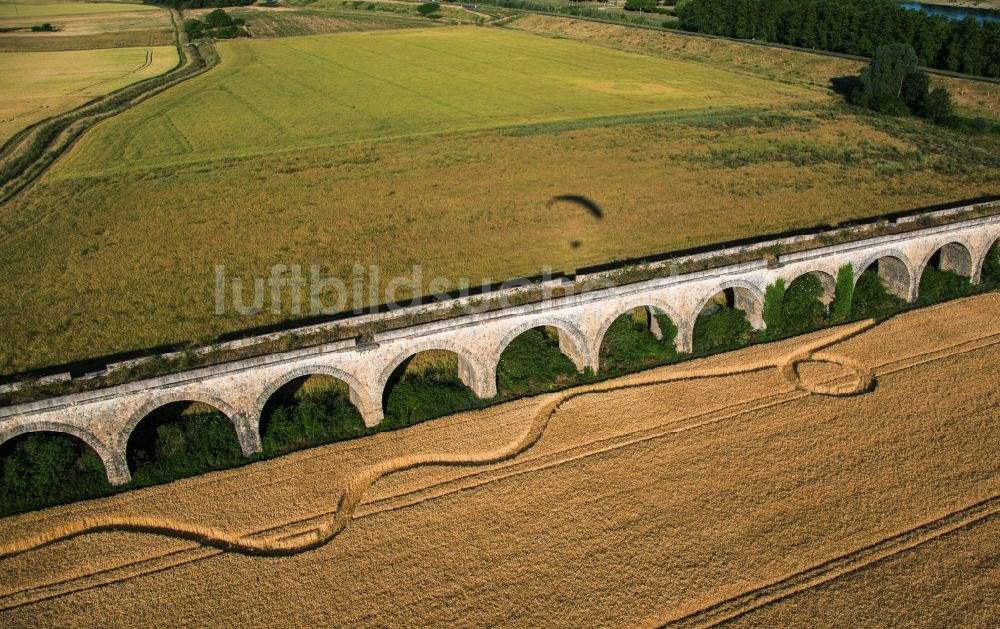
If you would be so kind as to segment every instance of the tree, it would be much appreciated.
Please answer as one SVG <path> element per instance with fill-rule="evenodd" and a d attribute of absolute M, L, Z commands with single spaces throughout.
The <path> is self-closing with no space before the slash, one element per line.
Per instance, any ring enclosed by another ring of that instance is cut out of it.
<path fill-rule="evenodd" d="M 930 84 L 930 76 L 926 73 L 920 70 L 913 72 L 904 79 L 902 90 L 902 98 L 911 112 L 917 115 L 924 115 L 925 108 Z"/>
<path fill-rule="evenodd" d="M 624 9 L 630 11 L 653 12 L 656 6 L 656 0 L 626 0 L 624 7 Z"/>
<path fill-rule="evenodd" d="M 183 28 L 188 39 L 194 39 L 204 36 L 202 22 L 196 19 L 186 19 L 183 24 Z"/>
<path fill-rule="evenodd" d="M 216 9 L 206 14 L 204 20 L 205 28 L 209 29 L 224 28 L 233 26 L 233 19 L 221 9 Z"/>
<path fill-rule="evenodd" d="M 954 107 L 950 94 L 946 88 L 939 86 L 930 91 L 926 98 L 924 113 L 925 116 L 936 123 L 940 123 L 951 117 L 954 111 Z"/>
<path fill-rule="evenodd" d="M 877 48 L 871 62 L 861 72 L 860 78 L 863 90 L 871 96 L 884 96 L 899 97 L 902 90 L 904 79 L 916 70 L 917 64 L 916 53 L 909 44 L 899 43 L 882 45 Z"/>
<path fill-rule="evenodd" d="M 429 16 L 435 13 L 439 10 L 440 5 L 436 2 L 429 2 L 419 5 L 417 8 L 418 13 L 424 16 Z"/>
<path fill-rule="evenodd" d="M 830 307 L 830 318 L 833 323 L 837 323 L 845 321 L 851 314 L 853 303 L 853 296 L 855 285 L 854 276 L 854 270 L 852 265 L 848 264 L 839 268 L 837 273 L 835 295 L 834 299 Z"/>
<path fill-rule="evenodd" d="M 762 312 L 762 317 L 769 333 L 775 335 L 781 334 L 785 328 L 783 305 L 785 293 L 785 279 L 779 278 L 765 289 L 765 295 Z"/>

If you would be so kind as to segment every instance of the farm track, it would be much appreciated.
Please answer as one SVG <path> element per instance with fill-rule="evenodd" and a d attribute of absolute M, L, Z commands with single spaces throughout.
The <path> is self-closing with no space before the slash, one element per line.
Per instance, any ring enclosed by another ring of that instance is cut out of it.
<path fill-rule="evenodd" d="M 778 407 L 803 398 L 829 384 L 843 384 L 844 377 L 840 376 L 819 383 L 820 387 L 790 389 L 670 421 L 659 426 L 595 441 L 533 458 L 508 467 L 487 470 L 435 483 L 365 503 L 355 498 L 356 511 L 343 520 L 352 520 L 404 508 L 522 474 L 535 472 L 638 443 L 679 434 L 754 412 Z M 196 546 L 177 549 L 87 574 L 34 586 L 0 596 L 0 609 L 10 609 L 159 572 L 221 554 L 221 550 Z M 816 567 L 767 587 L 771 601 L 777 591 L 790 595 L 793 585 L 799 592 L 806 577 L 809 583 L 824 582 L 836 577 L 831 566 L 854 565 L 859 561 L 859 552 L 865 551 L 866 565 L 884 556 L 893 548 L 897 552 L 945 534 L 981 517 L 971 518 L 981 511 L 976 507 L 958 512 L 822 564 L 828 567 L 815 574 Z M 962 341 L 948 347 L 910 356 L 880 365 L 879 375 L 884 376 L 950 357 L 990 347 L 1000 342 L 1000 333 Z M 330 516 L 330 511 L 293 519 L 245 536 L 292 546 L 312 543 L 317 521 Z M 724 371 L 736 374 L 751 369 L 793 365 L 802 360 L 833 359 L 839 357 L 818 350 L 866 331 L 871 326 L 864 324 L 839 331 L 834 337 L 828 335 L 767 365 L 738 365 Z M 716 374 L 703 370 L 694 370 L 671 378 L 650 380 L 625 386 L 591 387 L 555 396 L 561 398 L 543 405 L 550 413 L 538 413 L 526 436 L 539 429 L 543 432 L 545 425 L 562 404 L 574 397 L 632 388 L 640 388 L 697 377 L 712 377 Z M 723 607 L 730 612 L 737 601 L 719 603 L 680 620 L 701 623 L 709 612 L 717 615 Z M 738 609 L 747 609 L 752 598 L 758 608 L 763 595 L 758 589 L 738 597 Z M 858 378 L 851 389 L 832 387 L 842 395 L 858 389 L 862 382 Z M 393 465 L 392 460 L 380 468 Z"/>
<path fill-rule="evenodd" d="M 210 43 L 186 45 L 181 37 L 178 14 L 171 9 L 179 58 L 178 65 L 168 72 L 125 87 L 97 98 L 71 111 L 39 121 L 16 134 L 0 147 L 0 207 L 30 186 L 60 158 L 91 127 L 186 80 L 199 75 L 218 64 L 218 57 Z M 51 213 L 40 213 L 19 227 L 23 229 L 39 223 Z M 152 64 L 152 54 L 148 52 L 145 63 L 127 74 L 135 74 Z M 0 243 L 9 240 L 17 231 L 0 236 Z"/>

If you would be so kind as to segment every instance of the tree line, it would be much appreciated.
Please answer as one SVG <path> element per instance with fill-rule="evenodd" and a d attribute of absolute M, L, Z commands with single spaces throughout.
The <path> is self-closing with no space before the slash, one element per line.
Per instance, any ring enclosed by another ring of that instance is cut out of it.
<path fill-rule="evenodd" d="M 249 6 L 254 4 L 257 0 L 145 0 L 147 3 L 162 6 L 166 6 L 178 10 L 211 8 L 219 8 Z"/>
<path fill-rule="evenodd" d="M 1000 79 L 1000 22 L 981 24 L 971 16 L 960 22 L 907 9 L 892 0 L 687 0 L 678 3 L 677 11 L 681 28 L 689 31 L 745 39 L 752 39 L 854 55 L 871 56 L 879 46 L 897 41 L 913 47 L 921 64 L 930 67 Z"/>

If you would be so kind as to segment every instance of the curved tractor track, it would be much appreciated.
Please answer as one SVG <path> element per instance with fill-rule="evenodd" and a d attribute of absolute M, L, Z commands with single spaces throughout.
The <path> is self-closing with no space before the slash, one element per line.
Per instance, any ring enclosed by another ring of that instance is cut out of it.
<path fill-rule="evenodd" d="M 210 42 L 187 43 L 181 33 L 179 13 L 172 9 L 170 13 L 174 27 L 179 58 L 178 65 L 167 73 L 138 82 L 92 100 L 73 110 L 38 122 L 20 131 L 0 147 L 0 205 L 6 203 L 28 187 L 68 150 L 82 134 L 99 122 L 115 115 L 179 83 L 209 70 L 218 63 L 218 57 Z"/>
<path fill-rule="evenodd" d="M 486 466 L 508 461 L 529 450 L 541 439 L 551 419 L 565 403 L 582 396 L 649 387 L 683 381 L 724 377 L 776 369 L 797 389 L 813 394 L 831 396 L 851 396 L 871 391 L 875 385 L 875 377 L 872 369 L 852 359 L 821 350 L 871 329 L 876 322 L 868 320 L 839 330 L 778 358 L 713 369 L 691 369 L 658 379 L 628 384 L 605 383 L 587 386 L 550 395 L 538 408 L 525 432 L 510 444 L 493 450 L 455 455 L 437 454 L 397 457 L 372 466 L 353 477 L 335 500 L 336 510 L 315 528 L 289 537 L 278 534 L 256 539 L 222 530 L 164 518 L 115 516 L 84 518 L 66 522 L 30 537 L 12 541 L 0 547 L 0 558 L 10 557 L 78 536 L 102 532 L 132 532 L 161 535 L 196 542 L 204 546 L 247 555 L 266 556 L 288 556 L 315 549 L 328 543 L 347 527 L 366 492 L 378 480 L 389 475 L 424 466 Z M 800 379 L 798 366 L 808 362 L 823 362 L 841 365 L 851 372 L 851 378 L 837 380 L 832 384 L 808 385 Z"/>

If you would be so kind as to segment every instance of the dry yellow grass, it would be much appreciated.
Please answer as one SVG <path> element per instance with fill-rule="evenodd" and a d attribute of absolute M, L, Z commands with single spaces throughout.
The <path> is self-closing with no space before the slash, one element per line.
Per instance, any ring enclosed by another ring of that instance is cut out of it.
<path fill-rule="evenodd" d="M 0 33 L 0 52 L 27 52 L 93 49 L 115 47 L 170 45 L 174 42 L 175 36 L 173 25 L 169 12 L 165 9 L 91 14 L 67 15 L 52 17 L 18 17 L 0 18 L 0 28 L 29 28 L 44 21 L 50 22 L 57 30 L 51 33 L 36 33 L 17 31 Z M 142 8 L 153 8 L 141 4 Z"/>
<path fill-rule="evenodd" d="M 751 365 L 768 364 L 832 334 L 828 332 L 633 376 L 611 384 L 632 388 L 576 397 L 557 410 L 537 445 L 501 465 L 416 468 L 383 478 L 365 494 L 345 531 L 320 549 L 281 559 L 246 557 L 160 536 L 112 532 L 80 537 L 0 561 L 0 623 L 28 627 L 54 620 L 69 624 L 285 624 L 578 626 L 582 624 L 649 624 L 693 614 L 725 601 L 774 624 L 807 624 L 837 611 L 828 605 L 849 604 L 866 584 L 892 590 L 874 579 L 887 570 L 924 586 L 958 587 L 969 565 L 948 556 L 958 534 L 990 551 L 1000 492 L 999 378 L 1000 296 L 991 294 L 910 313 L 822 351 L 873 367 L 879 380 L 874 392 L 846 399 L 813 395 L 794 387 L 775 368 L 743 373 Z M 511 446 L 551 396 L 437 420 L 403 431 L 297 453 L 288 457 L 123 495 L 0 520 L 0 539 L 15 540 L 77 518 L 96 515 L 183 520 L 260 538 L 301 533 L 334 512 L 339 488 L 394 457 L 461 457 Z M 974 622 L 992 602 L 966 589 L 951 596 L 907 601 L 911 617 L 922 610 L 957 623 Z M 819 569 L 820 588 L 794 589 L 818 566 L 841 556 L 860 564 L 851 572 Z M 915 539 L 914 552 L 871 564 L 865 546 L 900 548 Z M 842 368 L 814 366 L 800 370 L 810 386 L 842 375 Z M 649 384 L 695 370 L 742 372 L 719 378 Z M 995 582 L 996 566 L 980 562 L 969 576 L 981 583 Z M 760 608 L 763 597 L 740 598 L 776 583 L 778 604 Z"/>
<path fill-rule="evenodd" d="M 50 52 L 0 52 L 0 72 L 3 76 L 5 89 L 0 97 L 0 143 L 34 122 L 70 110 L 91 100 L 96 96 L 108 93 L 144 79 L 164 73 L 178 64 L 177 49 L 171 45 L 147 48 L 127 48 Z"/>
<path fill-rule="evenodd" d="M 555 17 L 531 15 L 517 19 L 509 24 L 512 28 L 569 38 L 665 57 L 701 60 L 731 66 L 756 74 L 778 79 L 828 88 L 831 78 L 858 74 L 864 63 L 839 58 L 717 39 L 712 39 Z M 951 92 L 960 110 L 968 114 L 1000 119 L 1000 85 L 993 83 L 938 77 L 933 77 L 933 84 L 943 83 Z"/>

